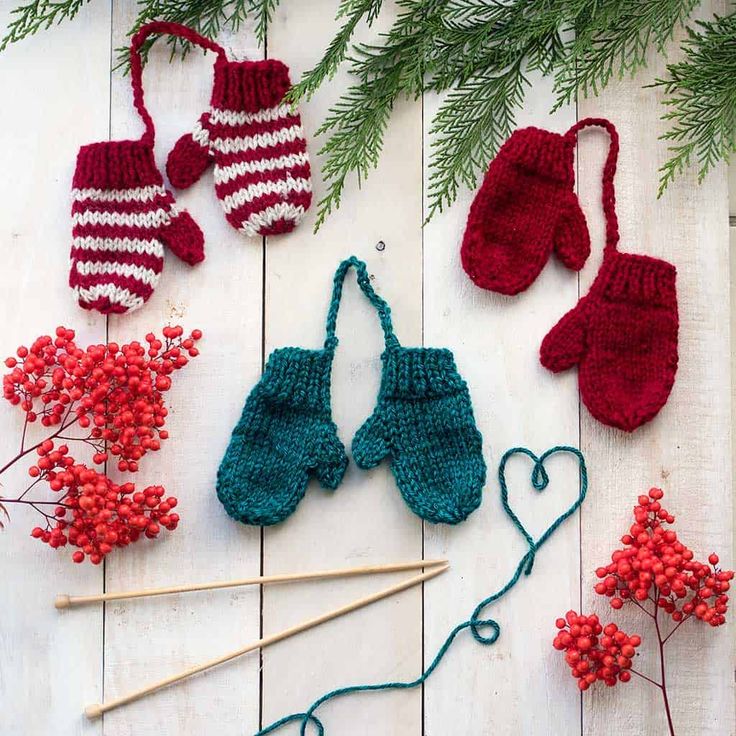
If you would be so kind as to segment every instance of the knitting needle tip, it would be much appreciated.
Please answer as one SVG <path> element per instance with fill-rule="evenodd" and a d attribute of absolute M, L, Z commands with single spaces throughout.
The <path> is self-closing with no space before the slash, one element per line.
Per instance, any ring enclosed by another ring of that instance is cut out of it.
<path fill-rule="evenodd" d="M 84 713 L 87 718 L 91 720 L 98 718 L 103 714 L 103 710 L 101 704 L 92 704 L 84 708 Z"/>
<path fill-rule="evenodd" d="M 56 597 L 55 602 L 55 608 L 60 610 L 66 608 L 68 608 L 71 604 L 70 596 L 65 594 L 61 594 Z"/>

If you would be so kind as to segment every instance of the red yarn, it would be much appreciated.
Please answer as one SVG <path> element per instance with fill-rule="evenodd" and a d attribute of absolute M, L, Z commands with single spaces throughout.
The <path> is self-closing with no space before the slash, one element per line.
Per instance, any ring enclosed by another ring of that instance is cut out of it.
<path fill-rule="evenodd" d="M 167 172 L 170 181 L 176 188 L 187 188 L 198 180 L 211 163 L 215 163 L 215 190 L 230 225 L 248 235 L 269 235 L 290 232 L 303 217 L 312 200 L 311 171 L 300 115 L 283 97 L 291 86 L 287 66 L 276 60 L 233 62 L 220 55 L 216 61 L 210 107 L 200 118 L 193 132 L 179 139 L 168 157 Z"/>
<path fill-rule="evenodd" d="M 512 296 L 526 289 L 536 278 L 546 263 L 553 248 L 567 268 L 580 270 L 591 251 L 586 222 L 573 189 L 574 183 L 573 167 L 575 139 L 537 128 L 531 127 L 515 131 L 491 163 L 482 185 L 471 206 L 461 250 L 463 268 L 478 287 Z"/>
<path fill-rule="evenodd" d="M 153 33 L 172 33 L 224 56 L 222 48 L 179 24 L 155 22 L 145 26 L 133 37 L 130 53 L 132 86 L 135 106 L 146 127 L 140 140 L 108 141 L 82 146 L 78 154 L 72 193 L 73 238 L 69 282 L 81 307 L 107 313 L 122 313 L 142 306 L 151 296 L 163 269 L 163 243 L 187 263 L 193 265 L 204 259 L 203 234 L 188 212 L 177 210 L 172 194 L 164 188 L 162 176 L 155 163 L 153 150 L 155 127 L 144 103 L 140 49 L 145 39 Z"/>
<path fill-rule="evenodd" d="M 608 120 L 591 118 L 578 122 L 564 137 L 573 143 L 580 129 L 590 126 L 604 127 L 612 138 L 603 176 L 603 207 L 606 218 L 606 243 L 602 266 L 589 292 L 545 337 L 541 346 L 540 358 L 543 365 L 555 373 L 578 365 L 580 394 L 591 414 L 602 423 L 631 432 L 653 418 L 667 401 L 675 379 L 678 361 L 678 311 L 676 293 L 676 268 L 668 262 L 646 256 L 617 252 L 619 233 L 615 209 L 614 179 L 618 152 L 618 136 L 614 126 Z"/>

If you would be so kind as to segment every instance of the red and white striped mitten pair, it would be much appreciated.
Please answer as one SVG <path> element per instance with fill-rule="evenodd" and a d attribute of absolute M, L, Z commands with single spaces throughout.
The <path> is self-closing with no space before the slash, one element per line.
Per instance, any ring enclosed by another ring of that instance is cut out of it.
<path fill-rule="evenodd" d="M 165 188 L 154 158 L 155 127 L 144 103 L 140 49 L 148 35 L 163 33 L 178 36 L 217 54 L 211 109 L 202 115 L 194 133 L 183 137 L 170 154 L 167 169 L 173 186 L 190 187 L 214 159 L 216 192 L 231 225 L 249 235 L 269 235 L 288 232 L 301 220 L 311 201 L 310 167 L 300 117 L 282 100 L 290 85 L 287 68 L 279 61 L 228 62 L 223 48 L 186 27 L 175 23 L 153 22 L 143 26 L 133 38 L 130 51 L 131 77 L 135 105 L 146 127 L 141 140 L 109 141 L 83 146 L 79 151 L 73 183 L 73 238 L 69 282 L 81 307 L 107 313 L 121 313 L 141 307 L 151 296 L 163 269 L 163 244 L 192 266 L 204 259 L 204 237 L 189 213 L 177 209 L 173 195 Z"/>

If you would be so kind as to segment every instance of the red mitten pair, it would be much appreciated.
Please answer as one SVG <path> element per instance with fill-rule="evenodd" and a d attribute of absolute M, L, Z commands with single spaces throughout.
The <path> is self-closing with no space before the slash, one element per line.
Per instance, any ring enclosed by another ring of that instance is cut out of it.
<path fill-rule="evenodd" d="M 516 131 L 494 159 L 470 212 L 462 249 L 463 266 L 478 286 L 513 295 L 527 287 L 541 271 L 553 248 L 566 266 L 577 270 L 583 265 L 589 252 L 588 230 L 574 192 L 573 151 L 579 130 L 592 125 L 605 128 L 612 139 L 603 175 L 603 207 L 606 219 L 606 243 L 602 266 L 588 294 L 544 338 L 539 355 L 543 365 L 556 373 L 578 365 L 580 394 L 592 416 L 604 423 L 630 432 L 653 418 L 667 401 L 674 382 L 678 361 L 678 315 L 675 267 L 660 259 L 618 252 L 619 231 L 615 209 L 614 179 L 619 146 L 616 128 L 606 119 L 585 119 L 562 136 L 533 128 Z"/>

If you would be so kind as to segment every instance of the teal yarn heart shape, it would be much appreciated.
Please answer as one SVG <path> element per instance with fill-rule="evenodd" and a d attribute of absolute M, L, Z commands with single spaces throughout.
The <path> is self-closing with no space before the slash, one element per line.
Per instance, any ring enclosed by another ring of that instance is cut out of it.
<path fill-rule="evenodd" d="M 498 476 L 502 506 L 505 512 L 527 543 L 528 549 L 519 562 L 513 575 L 506 584 L 478 604 L 469 619 L 460 623 L 453 628 L 429 665 L 418 678 L 408 681 L 395 681 L 347 686 L 329 691 L 312 703 L 308 710 L 288 715 L 257 732 L 256 736 L 265 736 L 290 723 L 300 723 L 300 735 L 305 736 L 308 725 L 313 725 L 316 736 L 325 736 L 325 726 L 314 713 L 323 704 L 338 697 L 359 692 L 387 690 L 412 689 L 421 685 L 428 679 L 439 665 L 456 638 L 463 630 L 470 629 L 472 636 L 480 645 L 492 645 L 499 639 L 501 626 L 493 618 L 482 618 L 484 609 L 502 597 L 517 584 L 521 577 L 530 576 L 537 553 L 563 523 L 578 510 L 587 495 L 588 477 L 584 457 L 578 448 L 563 445 L 553 447 L 538 456 L 528 448 L 514 447 L 505 452 L 499 464 Z M 530 481 L 534 490 L 541 493 L 549 486 L 549 476 L 544 464 L 546 460 L 556 454 L 571 454 L 577 459 L 579 471 L 579 491 L 576 500 L 548 526 L 536 541 L 528 531 L 510 505 L 506 477 L 506 465 L 514 455 L 523 455 L 529 458 L 533 464 Z"/>
<path fill-rule="evenodd" d="M 580 507 L 587 491 L 587 469 L 582 454 L 575 448 L 568 446 L 556 446 L 545 451 L 540 457 L 528 449 L 521 447 L 512 448 L 505 453 L 499 465 L 498 473 L 502 505 L 506 513 L 527 542 L 531 555 L 530 565 L 533 564 L 534 554 L 539 547 L 544 544 L 559 526 Z M 524 526 L 510 504 L 505 471 L 508 460 L 516 454 L 521 454 L 530 458 L 534 464 L 531 476 L 531 484 L 536 493 L 541 493 L 549 486 L 549 476 L 544 464 L 548 458 L 561 453 L 572 454 L 578 458 L 581 480 L 578 496 L 575 502 L 552 522 L 536 541 Z M 532 571 L 530 567 L 526 574 Z"/>

